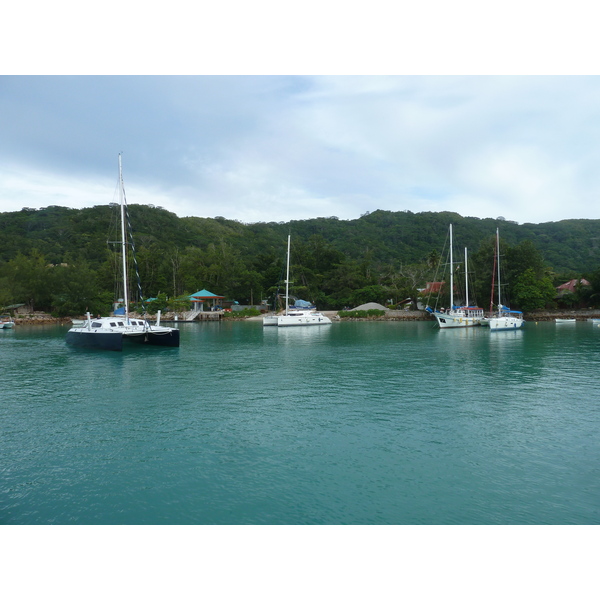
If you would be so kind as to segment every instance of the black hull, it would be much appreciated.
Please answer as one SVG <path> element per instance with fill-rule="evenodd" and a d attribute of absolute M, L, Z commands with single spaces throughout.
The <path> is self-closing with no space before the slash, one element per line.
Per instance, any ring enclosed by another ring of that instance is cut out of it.
<path fill-rule="evenodd" d="M 79 332 L 69 331 L 66 335 L 66 343 L 76 347 L 99 349 L 106 350 L 121 351 L 123 344 L 123 337 L 120 332 L 114 333 L 102 333 L 83 331 Z"/>
<path fill-rule="evenodd" d="M 169 332 L 165 332 L 157 333 L 150 331 L 136 335 L 129 335 L 123 336 L 125 341 L 140 344 L 145 344 L 168 347 L 179 347 L 180 343 L 179 339 L 180 333 L 178 329 L 173 329 Z"/>
<path fill-rule="evenodd" d="M 179 347 L 179 335 L 180 333 L 178 329 L 172 329 L 171 331 L 158 333 L 150 331 L 134 335 L 124 335 L 120 332 L 103 333 L 99 332 L 86 330 L 82 331 L 69 331 L 66 335 L 66 343 L 76 347 L 107 350 L 118 351 L 122 351 L 124 342 L 128 345 L 131 343 L 136 344 L 144 344 L 167 347 Z"/>

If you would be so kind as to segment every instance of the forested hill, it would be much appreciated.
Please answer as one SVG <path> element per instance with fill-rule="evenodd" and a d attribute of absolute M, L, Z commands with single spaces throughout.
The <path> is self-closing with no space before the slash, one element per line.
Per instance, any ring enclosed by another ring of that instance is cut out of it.
<path fill-rule="evenodd" d="M 242 304 L 257 304 L 262 300 L 274 301 L 284 278 L 286 238 L 291 233 L 293 294 L 316 303 L 321 309 L 336 309 L 371 302 L 394 304 L 409 298 L 415 300 L 428 281 L 439 281 L 438 266 L 447 242 L 449 225 L 453 223 L 455 249 L 469 248 L 469 277 L 473 278 L 472 290 L 481 303 L 489 303 L 493 265 L 495 230 L 500 228 L 503 262 L 507 272 L 502 282 L 513 294 L 514 308 L 540 308 L 554 301 L 556 285 L 583 275 L 593 282 L 587 297 L 573 296 L 571 304 L 600 302 L 600 220 L 575 220 L 538 224 L 519 224 L 503 220 L 463 217 L 455 213 L 374 212 L 346 222 L 333 217 L 288 222 L 247 224 L 222 218 L 180 217 L 161 208 L 142 205 L 128 206 L 143 298 L 159 297 L 164 306 L 175 301 L 189 303 L 189 294 L 204 288 Z M 0 214 L 0 308 L 22 303 L 60 315 L 77 315 L 87 311 L 105 313 L 118 294 L 114 287 L 119 234 L 119 206 L 109 205 L 75 210 L 56 206 Z"/>
<path fill-rule="evenodd" d="M 466 247 L 471 251 L 476 251 L 483 241 L 494 235 L 498 227 L 502 240 L 509 245 L 516 245 L 528 239 L 534 244 L 550 267 L 557 272 L 583 272 L 600 267 L 600 220 L 568 220 L 538 224 L 519 224 L 501 219 L 481 219 L 473 217 L 464 217 L 452 212 L 431 213 L 433 212 L 413 213 L 408 211 L 396 212 L 379 210 L 352 221 L 340 221 L 333 218 L 291 222 L 290 227 L 293 232 L 304 237 L 314 234 L 319 234 L 338 249 L 354 258 L 359 258 L 368 250 L 381 262 L 397 261 L 412 263 L 421 261 L 433 250 L 440 250 L 448 233 L 448 226 L 453 223 L 455 245 L 459 248 Z"/>
<path fill-rule="evenodd" d="M 315 236 L 350 259 L 362 260 L 366 257 L 377 263 L 396 263 L 409 264 L 421 262 L 433 251 L 442 251 L 449 224 L 453 224 L 456 248 L 467 247 L 472 253 L 499 228 L 502 240 L 512 246 L 529 239 L 540 252 L 547 264 L 557 273 L 568 272 L 583 273 L 600 267 L 600 220 L 569 220 L 536 224 L 519 224 L 505 220 L 465 217 L 449 212 L 431 213 L 394 212 L 380 210 L 366 214 L 358 219 L 345 221 L 334 217 L 275 223 L 246 224 L 222 218 L 180 217 L 161 208 L 143 205 L 129 205 L 138 250 L 184 251 L 190 248 L 205 250 L 216 245 L 247 257 L 285 253 L 285 238 L 290 232 L 294 244 L 306 243 Z M 114 235 L 115 206 L 107 206 L 79 209 L 53 206 L 36 210 L 26 208 L 16 212 L 0 213 L 0 261 L 12 260 L 18 253 L 27 254 L 36 249 L 51 263 L 58 264 L 80 257 L 96 265 L 104 261 L 108 236 Z"/>

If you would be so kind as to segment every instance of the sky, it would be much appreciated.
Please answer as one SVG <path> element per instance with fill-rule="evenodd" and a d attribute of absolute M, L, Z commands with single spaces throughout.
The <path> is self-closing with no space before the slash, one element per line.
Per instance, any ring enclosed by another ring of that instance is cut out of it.
<path fill-rule="evenodd" d="M 79 208 L 112 202 L 117 179 L 118 154 L 122 152 L 123 172 L 128 202 L 160 206 L 180 216 L 223 217 L 244 222 L 276 222 L 334 216 L 347 221 L 376 210 L 423 212 L 453 211 L 465 216 L 503 218 L 519 222 L 544 222 L 575 218 L 600 218 L 600 78 L 596 76 L 420 76 L 229 75 L 171 76 L 35 76 L 0 76 L 0 208 L 2 212 L 53 205 Z"/>

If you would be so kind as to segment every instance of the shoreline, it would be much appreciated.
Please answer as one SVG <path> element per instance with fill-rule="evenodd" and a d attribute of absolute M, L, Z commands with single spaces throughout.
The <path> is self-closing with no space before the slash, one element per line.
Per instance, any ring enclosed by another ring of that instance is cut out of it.
<path fill-rule="evenodd" d="M 430 314 L 424 311 L 400 311 L 390 310 L 384 316 L 372 317 L 338 317 L 338 311 L 321 311 L 335 322 L 350 321 L 435 321 Z M 553 321 L 557 318 L 574 318 L 578 321 L 585 321 L 591 318 L 600 318 L 600 309 L 582 309 L 580 310 L 549 310 L 527 313 L 523 313 L 524 321 L 529 322 L 538 322 Z M 75 317 L 53 317 L 47 314 L 39 313 L 30 315 L 14 316 L 15 326 L 25 325 L 70 324 Z M 202 321 L 191 321 L 167 319 L 163 318 L 161 322 L 180 323 L 200 322 Z M 262 321 L 264 315 L 249 317 L 238 320 L 253 321 Z"/>

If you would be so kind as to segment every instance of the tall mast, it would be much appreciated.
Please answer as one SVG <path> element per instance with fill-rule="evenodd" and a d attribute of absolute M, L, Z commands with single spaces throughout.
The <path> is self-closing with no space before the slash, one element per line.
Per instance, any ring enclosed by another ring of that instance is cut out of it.
<path fill-rule="evenodd" d="M 497 256 L 497 271 L 498 285 L 498 314 L 500 317 L 501 305 L 501 292 L 500 269 L 500 259 L 499 236 L 499 229 L 497 228 L 496 240 Z"/>
<path fill-rule="evenodd" d="M 469 306 L 468 285 L 468 272 L 467 253 L 467 249 L 465 246 L 465 295 L 466 297 L 465 302 L 465 306 Z"/>
<path fill-rule="evenodd" d="M 453 247 L 452 230 L 452 223 L 449 227 L 450 247 L 449 257 L 450 259 L 450 310 L 452 310 L 454 305 L 453 292 L 453 250 L 452 245 Z"/>
<path fill-rule="evenodd" d="M 127 277 L 126 244 L 125 217 L 125 209 L 124 186 L 122 174 L 122 167 L 121 156 L 120 152 L 118 156 L 119 168 L 119 193 L 121 209 L 121 234 L 122 256 L 123 282 L 123 295 L 125 307 L 125 314 L 126 322 L 128 325 L 129 319 L 129 311 L 128 290 Z"/>
<path fill-rule="evenodd" d="M 288 235 L 287 254 L 287 258 L 286 281 L 286 286 L 285 309 L 285 315 L 288 316 L 289 294 L 289 280 L 290 258 L 290 240 L 292 236 Z"/>

